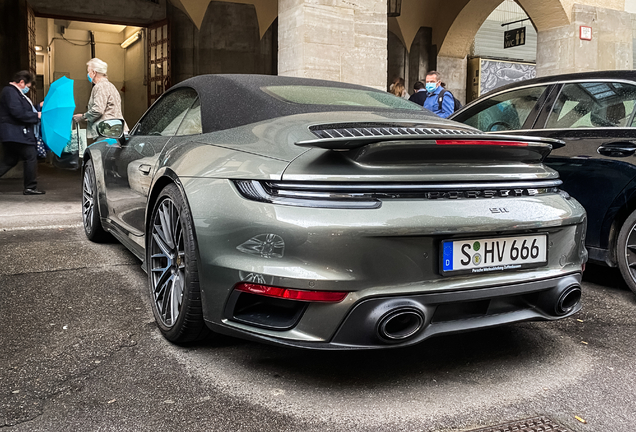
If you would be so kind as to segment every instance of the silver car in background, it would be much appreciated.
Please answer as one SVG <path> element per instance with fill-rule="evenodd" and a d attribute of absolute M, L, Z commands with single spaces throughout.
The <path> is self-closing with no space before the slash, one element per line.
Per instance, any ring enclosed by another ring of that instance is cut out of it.
<path fill-rule="evenodd" d="M 84 227 L 89 240 L 100 241 L 112 235 L 138 256 L 148 274 L 149 293 L 158 327 L 167 339 L 178 344 L 199 339 L 211 332 L 291 346 L 322 349 L 383 348 L 415 344 L 435 335 L 530 320 L 558 320 L 580 310 L 580 280 L 587 255 L 584 245 L 586 218 L 583 208 L 560 189 L 558 174 L 542 164 L 555 140 L 487 135 L 473 128 L 436 117 L 419 106 L 381 91 L 343 83 L 273 76 L 211 75 L 191 78 L 170 89 L 149 109 L 129 135 L 123 135 L 122 120 L 108 120 L 98 126 L 103 139 L 90 146 L 84 155 L 83 180 Z"/>

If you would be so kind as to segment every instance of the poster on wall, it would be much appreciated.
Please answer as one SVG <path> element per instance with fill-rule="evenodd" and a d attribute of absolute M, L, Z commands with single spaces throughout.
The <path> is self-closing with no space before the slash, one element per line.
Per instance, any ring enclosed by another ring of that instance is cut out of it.
<path fill-rule="evenodd" d="M 532 64 L 516 63 L 482 59 L 481 63 L 480 84 L 480 94 L 484 94 L 497 88 L 507 84 L 536 77 L 536 66 Z"/>

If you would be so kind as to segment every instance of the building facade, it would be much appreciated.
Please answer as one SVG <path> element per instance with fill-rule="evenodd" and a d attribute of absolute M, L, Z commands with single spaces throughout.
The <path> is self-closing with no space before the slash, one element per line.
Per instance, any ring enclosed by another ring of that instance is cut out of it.
<path fill-rule="evenodd" d="M 408 88 L 430 69 L 440 70 L 448 87 L 463 103 L 466 99 L 467 58 L 478 30 L 502 0 L 248 0 L 222 1 L 198 0 L 90 0 L 0 0 L 0 79 L 6 83 L 16 70 L 30 68 L 39 74 L 45 91 L 54 78 L 64 75 L 76 80 L 85 95 L 90 89 L 85 83 L 84 64 L 91 56 L 106 57 L 122 92 L 127 120 L 133 124 L 149 103 L 171 85 L 191 76 L 206 73 L 258 73 L 317 78 L 355 83 L 385 89 L 394 77 L 406 78 Z M 633 65 L 633 47 L 636 0 L 517 0 L 537 34 L 536 75 L 606 69 L 631 69 Z M 101 31 L 97 24 L 122 25 L 122 31 Z M 140 39 L 124 49 L 122 43 L 131 37 Z"/>

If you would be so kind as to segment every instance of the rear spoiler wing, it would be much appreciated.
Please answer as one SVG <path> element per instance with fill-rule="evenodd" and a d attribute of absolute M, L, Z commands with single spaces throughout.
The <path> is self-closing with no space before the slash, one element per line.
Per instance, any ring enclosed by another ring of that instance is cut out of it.
<path fill-rule="evenodd" d="M 564 142 L 556 139 L 521 136 L 470 134 L 440 134 L 438 135 L 394 135 L 372 136 L 338 136 L 299 141 L 294 144 L 301 147 L 318 148 L 336 151 L 361 150 L 365 147 L 381 147 L 383 152 L 414 150 L 440 150 L 447 154 L 451 151 L 472 149 L 471 155 L 480 150 L 490 154 L 498 148 L 507 150 L 508 155 L 518 150 L 526 154 L 534 153 L 536 158 L 544 160 L 554 147 L 562 147 Z"/>

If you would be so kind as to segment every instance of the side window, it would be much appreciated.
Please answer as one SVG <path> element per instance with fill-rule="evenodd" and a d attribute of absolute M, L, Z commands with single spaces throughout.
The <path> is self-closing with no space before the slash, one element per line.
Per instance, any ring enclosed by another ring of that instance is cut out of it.
<path fill-rule="evenodd" d="M 512 91 L 496 95 L 481 102 L 471 108 L 460 116 L 453 119 L 464 123 L 483 131 L 503 131 L 520 129 L 523 125 L 534 107 L 541 96 L 546 90 L 547 86 L 536 86 Z"/>
<path fill-rule="evenodd" d="M 176 133 L 182 121 L 197 98 L 197 94 L 195 90 L 188 88 L 174 90 L 166 94 L 157 101 L 146 115 L 141 120 L 134 133 L 136 135 L 172 136 Z"/>
<path fill-rule="evenodd" d="M 202 134 L 201 109 L 200 101 L 198 98 L 187 112 L 183 119 L 180 126 L 176 133 L 177 136 L 187 135 Z"/>
<path fill-rule="evenodd" d="M 602 82 L 594 82 L 590 83 L 573 83 L 564 85 L 558 98 L 552 109 L 545 128 L 577 128 L 600 127 L 619 127 L 634 126 L 633 121 L 631 125 L 627 124 L 632 114 L 636 97 L 636 86 L 622 83 Z"/>

